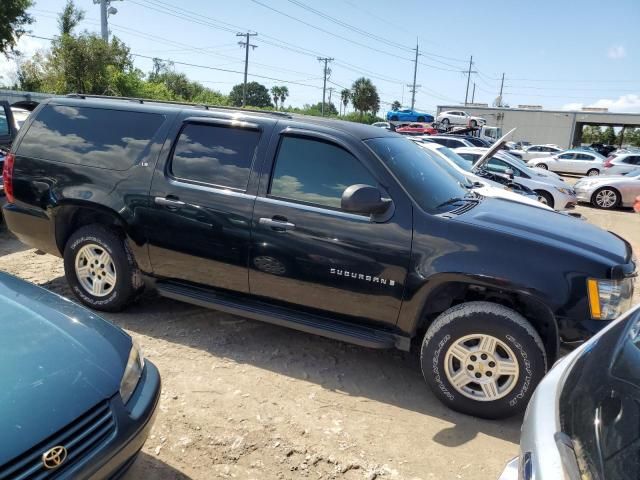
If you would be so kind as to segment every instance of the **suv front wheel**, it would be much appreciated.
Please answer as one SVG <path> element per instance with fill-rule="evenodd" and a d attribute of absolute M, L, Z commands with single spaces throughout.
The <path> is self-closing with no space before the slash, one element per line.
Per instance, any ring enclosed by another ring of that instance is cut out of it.
<path fill-rule="evenodd" d="M 117 233 L 100 225 L 95 224 L 82 227 L 71 235 L 65 247 L 64 256 L 65 275 L 68 283 L 76 296 L 81 302 L 91 308 L 104 311 L 119 311 L 133 301 L 143 288 L 143 283 L 135 262 L 124 241 Z"/>
<path fill-rule="evenodd" d="M 546 355 L 540 336 L 526 319 L 514 310 L 499 304 L 479 301 L 461 304 L 451 308 L 440 315 L 428 329 L 423 340 L 421 352 L 421 364 L 423 376 L 437 397 L 450 408 L 466 414 L 493 419 L 515 415 L 525 408 L 535 388 L 546 372 Z"/>

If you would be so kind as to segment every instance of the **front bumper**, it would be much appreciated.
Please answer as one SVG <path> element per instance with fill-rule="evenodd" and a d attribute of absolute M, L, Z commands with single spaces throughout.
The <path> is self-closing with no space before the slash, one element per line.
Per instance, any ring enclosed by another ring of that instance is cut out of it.
<path fill-rule="evenodd" d="M 565 194 L 556 190 L 552 192 L 554 199 L 554 209 L 561 211 L 570 210 L 574 209 L 578 202 L 577 195 Z"/>
<path fill-rule="evenodd" d="M 123 475 L 145 443 L 154 421 L 161 391 L 161 379 L 158 370 L 153 363 L 145 359 L 145 369 L 136 390 L 126 406 L 122 402 L 118 394 L 111 399 L 110 404 L 116 420 L 117 428 L 112 438 L 74 465 L 72 469 L 64 471 L 63 478 L 99 480 L 97 479 L 116 479 Z"/>

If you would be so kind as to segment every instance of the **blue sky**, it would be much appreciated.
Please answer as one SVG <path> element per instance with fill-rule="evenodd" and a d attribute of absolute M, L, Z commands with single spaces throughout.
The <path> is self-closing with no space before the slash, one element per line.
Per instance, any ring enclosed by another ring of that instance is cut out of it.
<path fill-rule="evenodd" d="M 369 76 L 379 90 L 382 101 L 410 103 L 409 85 L 413 76 L 413 49 L 417 36 L 422 54 L 419 60 L 416 105 L 432 112 L 437 105 L 464 102 L 469 55 L 474 55 L 475 102 L 492 103 L 498 93 L 501 73 L 506 73 L 504 100 L 511 105 L 534 104 L 557 108 L 587 105 L 605 106 L 615 111 L 640 111 L 640 43 L 637 38 L 637 27 L 640 22 L 640 4 L 638 0 L 595 1 L 535 1 L 497 0 L 449 2 L 363 0 L 236 0 L 232 1 L 198 0 L 113 0 L 118 13 L 110 18 L 112 33 L 124 40 L 135 54 L 241 72 L 244 67 L 244 51 L 237 44 L 236 32 L 249 29 L 259 34 L 251 40 L 259 47 L 250 52 L 249 77 L 266 85 L 287 84 L 291 95 L 286 103 L 297 106 L 322 100 L 322 68 L 316 56 L 333 57 L 331 81 L 337 92 L 360 76 Z M 36 20 L 31 34 L 49 38 L 57 33 L 55 14 L 61 10 L 65 0 L 37 0 L 32 12 Z M 175 69 L 226 94 L 243 75 L 176 64 Z M 99 32 L 99 7 L 90 0 L 75 0 L 88 14 L 80 28 Z M 23 38 L 20 45 L 26 55 L 49 44 L 45 39 Z M 150 70 L 151 60 L 135 56 L 135 64 L 145 72 Z M 0 74 L 10 75 L 11 63 L 0 64 Z M 342 25 L 308 10 L 306 6 L 346 24 Z M 294 83 L 251 77 L 251 74 L 290 81 Z"/>

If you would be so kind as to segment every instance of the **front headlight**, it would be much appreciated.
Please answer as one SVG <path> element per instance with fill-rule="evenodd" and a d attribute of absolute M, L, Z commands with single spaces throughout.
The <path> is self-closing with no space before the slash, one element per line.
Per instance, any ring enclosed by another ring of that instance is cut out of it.
<path fill-rule="evenodd" d="M 124 374 L 120 386 L 120 393 L 123 403 L 126 404 L 129 400 L 134 391 L 137 386 L 142 374 L 144 367 L 144 358 L 140 348 L 134 339 L 132 344 Z"/>
<path fill-rule="evenodd" d="M 570 188 L 556 187 L 555 186 L 556 190 L 557 190 L 563 194 L 568 195 L 573 195 L 573 191 Z"/>
<path fill-rule="evenodd" d="M 612 320 L 616 318 L 631 307 L 632 301 L 634 283 L 633 278 L 626 278 L 622 280 L 610 280 L 588 279 L 588 293 L 591 315 L 592 319 L 608 320 Z"/>

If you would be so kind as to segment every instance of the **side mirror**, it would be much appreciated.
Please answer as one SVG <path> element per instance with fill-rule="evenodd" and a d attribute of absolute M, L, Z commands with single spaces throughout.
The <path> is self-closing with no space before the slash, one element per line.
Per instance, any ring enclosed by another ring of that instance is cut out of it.
<path fill-rule="evenodd" d="M 388 210 L 392 201 L 389 199 L 383 199 L 378 188 L 362 184 L 356 184 L 350 186 L 344 190 L 341 200 L 341 208 L 345 211 L 353 213 L 366 214 L 378 214 L 383 213 Z"/>
<path fill-rule="evenodd" d="M 506 170 L 505 173 L 510 180 L 513 180 L 515 175 L 514 170 L 509 168 L 509 169 Z"/>

